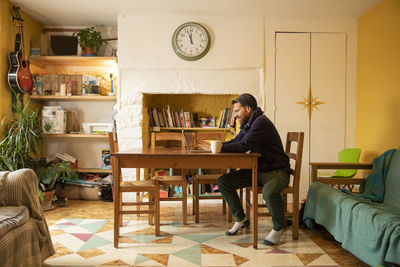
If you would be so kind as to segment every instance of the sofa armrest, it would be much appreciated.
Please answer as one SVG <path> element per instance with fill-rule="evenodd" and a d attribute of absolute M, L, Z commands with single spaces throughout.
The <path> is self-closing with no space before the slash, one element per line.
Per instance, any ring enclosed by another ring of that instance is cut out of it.
<path fill-rule="evenodd" d="M 360 184 L 365 178 L 321 178 L 317 176 L 318 170 L 321 169 L 372 169 L 372 163 L 341 163 L 335 162 L 337 163 L 321 162 L 311 162 L 311 174 L 312 182 L 320 182 L 333 185 L 339 185 L 337 184 L 346 185 L 353 185 Z"/>
<path fill-rule="evenodd" d="M 43 213 L 39 202 L 38 193 L 38 182 L 37 177 L 34 171 L 30 169 L 21 169 L 16 171 L 10 172 L 1 172 L 1 176 L 0 179 L 2 180 L 4 197 L 5 204 L 8 206 L 24 206 L 28 208 L 30 216 L 36 219 L 41 220 L 43 219 Z"/>

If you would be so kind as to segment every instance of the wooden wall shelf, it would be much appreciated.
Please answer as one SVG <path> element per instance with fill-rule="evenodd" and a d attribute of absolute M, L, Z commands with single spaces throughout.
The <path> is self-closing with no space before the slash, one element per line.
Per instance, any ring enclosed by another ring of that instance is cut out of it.
<path fill-rule="evenodd" d="M 233 131 L 234 133 L 235 129 L 233 128 L 227 128 L 209 127 L 194 127 L 190 128 L 183 128 L 184 131 L 224 131 Z M 181 131 L 182 128 L 178 127 L 151 127 L 152 131 L 156 132 L 163 131 Z"/>
<path fill-rule="evenodd" d="M 94 56 L 96 57 L 73 56 L 30 56 L 29 59 L 31 64 L 44 68 L 49 65 L 60 66 L 70 66 L 74 65 L 85 66 L 117 66 L 117 57 L 102 57 Z"/>
<path fill-rule="evenodd" d="M 115 96 L 87 96 L 83 95 L 83 96 L 78 95 L 70 96 L 57 96 L 51 95 L 47 96 L 35 95 L 31 95 L 30 98 L 36 100 L 47 101 L 51 100 L 64 101 L 114 101 L 118 98 L 114 95 Z"/>
<path fill-rule="evenodd" d="M 49 138 L 108 138 L 108 135 L 106 134 L 44 134 Z"/>

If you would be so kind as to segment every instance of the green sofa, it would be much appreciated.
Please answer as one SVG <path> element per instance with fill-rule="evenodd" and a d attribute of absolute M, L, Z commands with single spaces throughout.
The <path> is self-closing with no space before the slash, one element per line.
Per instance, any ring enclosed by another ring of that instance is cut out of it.
<path fill-rule="evenodd" d="M 400 264 L 400 151 L 396 151 L 392 154 L 385 177 L 383 201 L 382 203 L 373 202 L 368 199 L 359 198 L 350 194 L 342 192 L 340 189 L 353 184 L 358 184 L 363 180 L 358 178 L 340 179 L 331 178 L 321 179 L 317 177 L 317 173 L 318 169 L 328 169 L 339 168 L 348 169 L 352 168 L 359 169 L 368 169 L 373 166 L 369 163 L 351 163 L 347 164 L 329 163 L 311 163 L 312 169 L 312 176 L 313 182 L 309 189 L 303 219 L 308 227 L 313 228 L 315 223 L 324 226 L 326 230 L 330 232 L 337 241 L 342 243 L 342 247 L 349 251 L 366 263 L 374 266 L 378 265 L 389 266 L 393 264 Z M 340 188 L 335 188 L 333 185 Z"/>

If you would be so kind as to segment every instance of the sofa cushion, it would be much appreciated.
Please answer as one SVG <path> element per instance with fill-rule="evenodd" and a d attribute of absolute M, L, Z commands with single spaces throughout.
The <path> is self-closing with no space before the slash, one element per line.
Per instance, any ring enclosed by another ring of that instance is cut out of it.
<path fill-rule="evenodd" d="M 21 225 L 25 223 L 28 219 L 29 218 L 29 214 L 28 209 L 24 206 L 14 207 L 16 206 L 7 206 L 5 207 L 0 207 L 0 237 L 12 229 Z"/>
<path fill-rule="evenodd" d="M 400 196 L 399 192 L 400 188 L 400 150 L 396 151 L 392 157 L 386 179 L 385 185 L 385 189 L 384 204 L 392 208 L 393 210 L 400 211 Z"/>

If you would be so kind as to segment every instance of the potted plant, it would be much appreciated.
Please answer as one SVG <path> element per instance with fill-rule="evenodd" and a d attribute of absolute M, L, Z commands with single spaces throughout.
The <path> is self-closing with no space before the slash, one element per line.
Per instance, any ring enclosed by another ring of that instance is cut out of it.
<path fill-rule="evenodd" d="M 93 26 L 88 28 L 82 29 L 77 32 L 74 33 L 73 36 L 77 36 L 80 47 L 84 50 L 84 55 L 87 56 L 93 56 L 97 55 L 98 50 L 102 44 L 106 43 L 106 40 L 103 40 L 100 32 L 96 31 Z"/>
<path fill-rule="evenodd" d="M 53 196 L 55 192 L 55 186 L 57 179 L 63 181 L 68 178 L 70 180 L 74 180 L 78 178 L 78 173 L 72 166 L 70 162 L 64 161 L 58 162 L 52 162 L 47 166 L 43 166 L 36 169 L 35 172 L 38 178 L 39 184 L 39 196 L 41 200 L 43 210 L 47 210 L 52 208 L 52 202 Z"/>
<path fill-rule="evenodd" d="M 44 136 L 38 109 L 30 109 L 30 101 L 23 107 L 21 103 L 17 103 L 13 117 L 3 119 L 1 123 L 1 130 L 3 134 L 0 143 L 0 170 L 14 171 L 21 168 L 35 168 L 36 162 L 39 157 L 41 150 L 41 145 L 44 140 Z"/>

